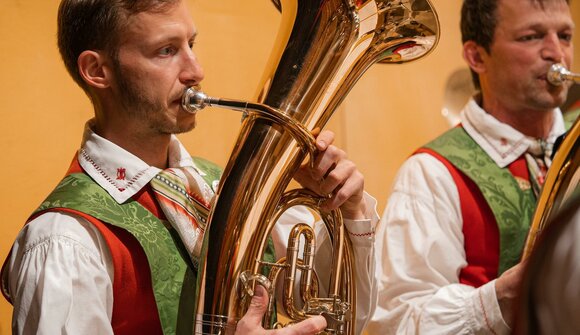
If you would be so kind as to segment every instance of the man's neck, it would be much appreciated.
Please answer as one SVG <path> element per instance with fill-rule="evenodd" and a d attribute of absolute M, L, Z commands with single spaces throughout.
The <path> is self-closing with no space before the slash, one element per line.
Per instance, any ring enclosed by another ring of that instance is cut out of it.
<path fill-rule="evenodd" d="M 168 155 L 169 151 L 170 135 L 166 135 L 162 136 L 158 136 L 154 139 L 150 135 L 147 139 L 138 137 L 131 137 L 123 136 L 115 141 L 115 140 L 108 138 L 107 139 L 120 146 L 134 155 L 138 157 L 146 163 L 157 168 L 164 169 L 168 167 Z"/>
<path fill-rule="evenodd" d="M 532 109 L 514 109 L 493 100 L 484 98 L 480 105 L 486 112 L 502 122 L 509 125 L 523 134 L 538 139 L 546 139 L 549 135 L 553 126 L 554 118 L 553 109 L 538 110 Z"/>
<path fill-rule="evenodd" d="M 100 136 L 112 142 L 138 157 L 146 163 L 153 166 L 163 169 L 167 168 L 168 160 L 169 147 L 171 140 L 171 134 L 159 134 L 145 133 L 136 127 L 132 127 L 132 122 L 127 122 L 122 127 L 118 127 L 124 123 L 110 123 L 104 122 L 97 117 L 94 131 Z"/>

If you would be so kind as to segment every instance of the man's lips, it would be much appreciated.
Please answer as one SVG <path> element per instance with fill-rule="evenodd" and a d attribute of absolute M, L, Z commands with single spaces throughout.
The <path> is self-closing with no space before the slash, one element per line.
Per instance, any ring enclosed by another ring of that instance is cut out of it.
<path fill-rule="evenodd" d="M 182 103 L 183 94 L 181 91 L 181 94 L 175 96 L 174 99 L 170 100 L 172 101 L 172 104 L 177 104 L 181 105 Z"/>

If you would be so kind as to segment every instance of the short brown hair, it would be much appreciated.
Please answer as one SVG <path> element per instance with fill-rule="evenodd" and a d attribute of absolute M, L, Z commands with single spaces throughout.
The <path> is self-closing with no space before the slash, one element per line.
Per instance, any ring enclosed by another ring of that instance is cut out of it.
<path fill-rule="evenodd" d="M 101 50 L 116 58 L 120 36 L 126 26 L 127 19 L 131 16 L 146 11 L 161 11 L 182 0 L 63 0 L 60 4 L 58 12 L 58 47 L 66 68 L 76 83 L 88 93 L 88 86 L 79 74 L 77 63 L 78 57 L 84 50 Z"/>

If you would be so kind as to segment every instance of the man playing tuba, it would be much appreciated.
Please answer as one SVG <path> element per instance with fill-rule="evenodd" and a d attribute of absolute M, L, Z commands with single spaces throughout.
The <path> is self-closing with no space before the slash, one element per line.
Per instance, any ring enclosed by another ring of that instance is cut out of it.
<path fill-rule="evenodd" d="M 184 0 L 131 0 L 115 1 L 63 0 L 59 8 L 58 35 L 59 48 L 67 70 L 92 101 L 95 115 L 86 125 L 82 145 L 62 182 L 34 214 L 18 236 L 3 270 L 3 289 L 14 305 L 13 330 L 15 334 L 45 333 L 98 334 L 161 334 L 184 333 L 190 326 L 192 297 L 197 258 L 182 251 L 196 250 L 196 241 L 185 241 L 181 229 L 193 229 L 174 221 L 166 200 L 185 192 L 193 207 L 190 214 L 192 225 L 203 227 L 219 175 L 219 169 L 203 159 L 192 158 L 174 135 L 194 129 L 196 117 L 182 107 L 181 98 L 185 89 L 203 81 L 203 71 L 192 49 L 197 33 Z M 342 208 L 348 228 L 355 229 L 362 236 L 353 238 L 357 247 L 355 251 L 362 288 L 358 296 L 363 305 L 362 318 L 372 312 L 372 300 L 368 295 L 373 289 L 373 231 L 378 217 L 363 190 L 363 177 L 343 151 L 334 146 L 332 132 L 322 132 L 317 138 L 318 157 L 314 166 L 301 170 L 297 176 L 299 181 L 319 194 L 332 194 L 325 204 L 329 208 Z M 324 318 L 317 316 L 285 329 L 267 332 L 261 328 L 261 318 L 266 306 L 264 290 L 258 288 L 249 310 L 238 324 L 239 334 L 313 334 L 323 330 L 326 324 Z M 170 186 L 168 193 L 161 193 L 152 182 Z M 171 176 L 180 176 L 183 170 L 187 179 L 168 181 Z M 172 168 L 169 175 L 160 176 L 165 168 Z M 275 245 L 286 242 L 274 240 Z"/>
<path fill-rule="evenodd" d="M 421 148 L 405 162 L 399 172 L 378 232 L 377 246 L 378 254 L 379 305 L 369 327 L 371 334 L 508 334 L 512 323 L 512 308 L 521 279 L 523 266 L 519 261 L 541 185 L 551 161 L 552 147 L 556 138 L 566 131 L 559 106 L 565 101 L 569 85 L 555 86 L 548 82 L 547 74 L 552 64 L 560 63 L 569 68 L 572 61 L 572 35 L 574 27 L 568 2 L 564 0 L 464 0 L 461 21 L 464 58 L 472 71 L 474 82 L 479 91 L 463 108 L 461 124 Z"/>

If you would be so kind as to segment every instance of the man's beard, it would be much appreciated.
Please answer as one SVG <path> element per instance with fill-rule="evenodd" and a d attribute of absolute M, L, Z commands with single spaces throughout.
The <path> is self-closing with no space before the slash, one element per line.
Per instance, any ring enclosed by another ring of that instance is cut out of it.
<path fill-rule="evenodd" d="M 117 60 L 114 60 L 114 74 L 117 81 L 121 103 L 125 112 L 130 119 L 149 125 L 150 130 L 163 134 L 177 134 L 187 132 L 191 130 L 195 127 L 195 122 L 185 125 L 181 125 L 177 122 L 173 123 L 167 117 L 166 108 L 162 102 L 156 99 L 148 97 L 144 94 L 145 90 L 141 89 L 137 81 L 131 81 L 131 76 L 126 74 Z"/>

